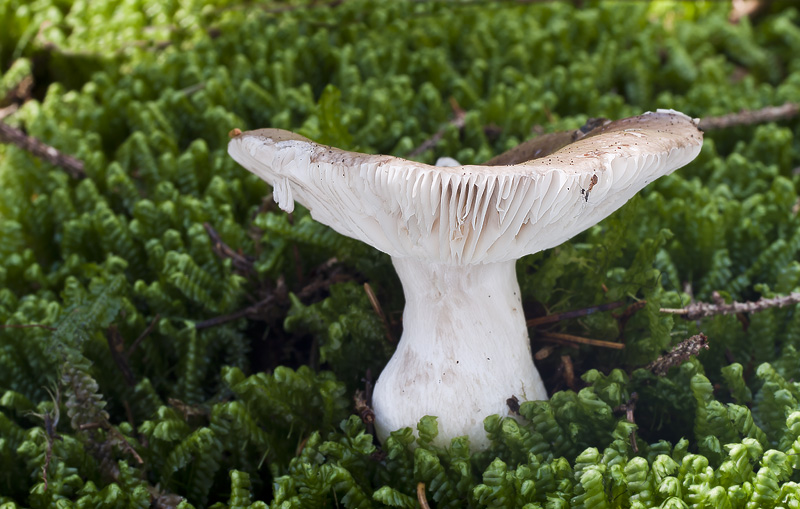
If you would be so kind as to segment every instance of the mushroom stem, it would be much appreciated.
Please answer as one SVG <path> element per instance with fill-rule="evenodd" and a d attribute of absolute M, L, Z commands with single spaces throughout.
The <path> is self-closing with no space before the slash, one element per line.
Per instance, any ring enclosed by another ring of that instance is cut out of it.
<path fill-rule="evenodd" d="M 378 436 L 383 441 L 391 431 L 405 427 L 415 428 L 420 418 L 426 415 L 438 416 L 439 430 L 438 445 L 447 446 L 453 437 L 467 435 L 474 450 L 484 449 L 489 446 L 482 420 L 492 414 L 509 415 L 506 399 L 514 395 L 521 401 L 547 399 L 547 392 L 533 363 L 516 274 L 514 260 L 493 263 L 457 266 L 410 258 L 395 258 L 393 262 L 401 281 L 406 299 L 403 321 L 404 330 L 396 352 L 378 379 L 373 396 Z"/>

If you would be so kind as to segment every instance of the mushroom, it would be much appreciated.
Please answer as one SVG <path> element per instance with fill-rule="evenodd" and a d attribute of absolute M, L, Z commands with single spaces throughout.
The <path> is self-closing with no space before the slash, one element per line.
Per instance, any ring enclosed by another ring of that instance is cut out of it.
<path fill-rule="evenodd" d="M 700 151 L 703 136 L 692 119 L 677 111 L 660 110 L 598 126 L 569 144 L 559 142 L 550 154 L 539 158 L 501 166 L 478 165 L 432 166 L 391 156 L 355 153 L 315 143 L 299 135 L 278 129 L 263 129 L 233 134 L 228 151 L 237 162 L 272 185 L 275 201 L 285 211 L 292 211 L 295 200 L 308 208 L 313 218 L 340 233 L 362 241 L 390 255 L 404 290 L 403 334 L 396 351 L 378 379 L 373 395 L 377 434 L 382 441 L 392 430 L 415 426 L 424 415 L 438 416 L 438 445 L 446 446 L 453 437 L 467 435 L 474 451 L 489 447 L 482 420 L 490 414 L 510 415 L 506 400 L 513 395 L 521 401 L 548 399 L 547 391 L 534 365 L 515 270 L 516 259 L 558 245 L 608 216 L 648 183 L 692 161 Z"/>

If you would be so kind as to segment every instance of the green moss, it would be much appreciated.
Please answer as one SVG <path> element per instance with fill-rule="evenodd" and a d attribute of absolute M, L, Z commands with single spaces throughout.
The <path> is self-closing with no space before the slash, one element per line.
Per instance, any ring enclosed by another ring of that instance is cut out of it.
<path fill-rule="evenodd" d="M 746 326 L 734 316 L 691 322 L 658 313 L 716 293 L 741 301 L 797 291 L 800 286 L 798 196 L 798 119 L 711 132 L 697 161 L 653 185 L 611 217 L 564 245 L 521 259 L 517 266 L 526 311 L 555 313 L 617 300 L 648 303 L 623 324 L 608 312 L 556 323 L 555 331 L 626 342 L 624 351 L 560 348 L 537 364 L 554 394 L 550 401 L 523 403 L 520 421 L 488 416 L 484 424 L 493 447 L 472 456 L 463 437 L 443 451 L 431 445 L 437 422 L 423 418 L 417 435 L 401 429 L 379 446 L 354 412 L 353 395 L 377 377 L 399 332 L 403 298 L 388 257 L 315 223 L 301 206 L 289 217 L 262 200 L 270 189 L 226 156 L 230 128 L 282 127 L 346 148 L 406 156 L 443 127 L 442 139 L 419 159 L 453 156 L 465 163 L 480 162 L 539 132 L 579 127 L 590 116 L 622 117 L 665 106 L 702 118 L 800 98 L 800 13 L 780 1 L 758 20 L 730 24 L 726 2 L 588 3 L 579 9 L 568 3 L 349 1 L 340 4 L 134 1 L 122 3 L 0 0 L 0 102 L 32 75 L 32 98 L 5 121 L 84 161 L 87 178 L 79 182 L 13 146 L 0 148 L 0 324 L 38 326 L 0 328 L 0 507 L 149 507 L 153 501 L 188 507 L 414 507 L 420 482 L 436 507 L 795 507 L 798 503 L 800 316 L 795 306 L 749 315 Z M 708 335 L 710 349 L 660 378 L 640 368 L 678 341 L 699 331 Z M 569 354 L 580 380 L 575 391 L 564 388 L 560 357 Z M 387 317 L 388 332 L 361 287 L 369 281 Z M 448 124 L 454 103 L 467 112 L 463 130 Z M 638 395 L 633 424 L 619 407 Z M 207 226 L 232 250 L 223 257 Z"/>

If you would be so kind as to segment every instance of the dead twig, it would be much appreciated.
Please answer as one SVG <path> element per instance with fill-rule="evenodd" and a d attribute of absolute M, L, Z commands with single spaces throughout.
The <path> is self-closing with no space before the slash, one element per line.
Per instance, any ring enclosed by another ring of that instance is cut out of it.
<path fill-rule="evenodd" d="M 564 377 L 566 384 L 570 389 L 575 390 L 576 386 L 575 379 L 574 367 L 570 355 L 562 355 L 561 358 Z"/>
<path fill-rule="evenodd" d="M 14 103 L 1 109 L 0 107 L 0 121 L 1 121 L 7 117 L 15 113 L 19 108 L 18 104 Z"/>
<path fill-rule="evenodd" d="M 196 323 L 195 328 L 199 330 L 221 325 L 242 318 L 262 320 L 266 312 L 278 306 L 288 304 L 288 293 L 282 276 L 278 281 L 275 289 L 265 298 L 243 309 L 229 314 L 216 317 Z M 317 277 L 295 294 L 301 300 L 309 298 L 319 291 L 328 288 L 333 284 L 350 280 L 352 276 L 342 273 L 340 269 L 334 267 L 339 261 L 335 258 L 331 258 L 313 271 L 317 274 L 323 274 L 327 271 L 332 272 L 326 277 Z"/>
<path fill-rule="evenodd" d="M 223 260 L 229 258 L 232 260 L 234 270 L 243 275 L 255 274 L 254 263 L 253 258 L 240 252 L 235 251 L 224 242 L 219 234 L 208 222 L 202 224 L 212 242 L 212 247 L 216 255 Z"/>
<path fill-rule="evenodd" d="M 390 325 L 376 296 L 369 283 L 365 281 L 364 285 L 364 289 L 376 314 L 379 316 L 383 324 L 387 341 L 392 345 L 396 345 L 396 341 L 391 331 Z"/>
<path fill-rule="evenodd" d="M 540 331 L 538 334 L 542 339 L 568 345 L 582 344 L 606 348 L 617 349 L 625 349 L 625 344 L 587 338 L 562 333 L 548 332 L 544 332 Z"/>
<path fill-rule="evenodd" d="M 547 345 L 537 351 L 534 355 L 534 359 L 538 361 L 546 358 L 550 356 L 555 348 L 555 347 L 551 345 Z"/>
<path fill-rule="evenodd" d="M 125 352 L 124 345 L 124 341 L 116 325 L 111 324 L 108 328 L 106 336 L 107 341 L 112 358 L 120 371 L 126 384 L 130 387 L 136 386 L 136 378 L 132 371 L 128 362 L 128 358 Z"/>
<path fill-rule="evenodd" d="M 420 506 L 420 509 L 430 509 L 426 496 L 425 489 L 426 487 L 424 482 L 419 482 L 417 485 L 417 496 L 418 502 Z"/>
<path fill-rule="evenodd" d="M 527 327 L 534 327 L 545 324 L 589 315 L 594 313 L 619 308 L 625 304 L 622 302 L 618 301 L 616 302 L 608 303 L 575 310 L 567 311 L 543 316 L 531 319 L 526 322 Z"/>
<path fill-rule="evenodd" d="M 55 395 L 49 388 L 45 388 L 53 401 L 53 410 L 42 414 L 31 412 L 27 414 L 36 417 L 43 419 L 46 436 L 47 446 L 45 454 L 45 460 L 42 466 L 42 478 L 45 492 L 48 488 L 48 470 L 52 459 L 54 440 L 64 440 L 56 431 L 60 417 L 60 408 L 61 402 L 60 393 L 57 385 L 55 388 Z"/>
<path fill-rule="evenodd" d="M 796 103 L 788 102 L 778 106 L 769 106 L 755 110 L 744 110 L 737 113 L 732 113 L 714 117 L 707 117 L 700 119 L 699 128 L 703 131 L 707 131 L 727 128 L 744 125 L 751 125 L 763 123 L 779 121 L 794 117 L 800 113 L 800 106 Z"/>
<path fill-rule="evenodd" d="M 638 400 L 638 394 L 634 391 L 627 402 L 618 406 L 613 409 L 614 414 L 624 412 L 628 423 L 635 424 L 634 415 L 635 407 Z M 638 454 L 638 448 L 635 427 L 629 435 L 631 446 L 634 453 Z"/>
<path fill-rule="evenodd" d="M 241 310 L 229 314 L 216 317 L 196 323 L 195 328 L 199 330 L 216 326 L 222 325 L 229 322 L 243 318 L 257 317 L 275 305 L 278 298 L 274 292 L 258 302 Z"/>
<path fill-rule="evenodd" d="M 800 303 L 800 293 L 795 292 L 788 295 L 771 298 L 762 298 L 757 301 L 743 302 L 732 302 L 728 305 L 720 298 L 718 293 L 714 291 L 714 297 L 715 303 L 695 302 L 683 308 L 661 308 L 659 312 L 678 315 L 687 320 L 696 320 L 712 316 L 723 314 L 753 313 L 776 307 L 783 307 Z"/>
<path fill-rule="evenodd" d="M 355 392 L 354 397 L 355 409 L 364 424 L 371 425 L 374 423 L 375 419 L 374 411 L 372 409 L 367 403 L 366 395 L 365 391 L 359 389 Z"/>
<path fill-rule="evenodd" d="M 34 86 L 34 79 L 32 75 L 28 74 L 21 79 L 18 83 L 9 90 L 3 98 L 0 98 L 0 106 L 4 106 L 11 105 L 7 108 L 13 113 L 19 105 L 24 103 L 32 97 L 32 93 Z"/>
<path fill-rule="evenodd" d="M 612 313 L 612 316 L 617 320 L 619 329 L 621 334 L 622 334 L 629 319 L 637 312 L 645 307 L 647 303 L 644 299 L 633 303 L 628 306 L 620 313 Z"/>
<path fill-rule="evenodd" d="M 453 111 L 453 117 L 448 124 L 448 125 L 441 128 L 429 138 L 427 139 L 416 148 L 409 153 L 407 157 L 412 158 L 421 154 L 428 150 L 433 149 L 436 145 L 443 137 L 449 125 L 455 126 L 456 128 L 461 129 L 464 127 L 466 113 L 458 104 L 454 98 L 450 98 L 450 104 Z"/>
<path fill-rule="evenodd" d="M 152 331 L 160 318 L 160 314 L 156 314 L 153 318 L 150 323 L 147 327 L 137 338 L 130 347 L 127 352 L 127 357 L 130 358 L 133 353 L 139 345 Z"/>
<path fill-rule="evenodd" d="M 10 126 L 4 122 L 0 122 L 0 143 L 8 144 L 12 144 L 30 153 L 36 157 L 52 165 L 62 168 L 72 177 L 76 179 L 81 179 L 86 176 L 83 162 L 72 156 L 65 154 L 33 137 L 26 134 L 20 129 Z"/>
<path fill-rule="evenodd" d="M 645 369 L 649 370 L 658 376 L 662 376 L 666 375 L 670 368 L 681 365 L 690 358 L 698 355 L 701 350 L 708 349 L 708 340 L 705 334 L 701 333 L 684 340 L 674 347 L 670 352 L 660 356 L 654 361 L 647 365 Z"/>

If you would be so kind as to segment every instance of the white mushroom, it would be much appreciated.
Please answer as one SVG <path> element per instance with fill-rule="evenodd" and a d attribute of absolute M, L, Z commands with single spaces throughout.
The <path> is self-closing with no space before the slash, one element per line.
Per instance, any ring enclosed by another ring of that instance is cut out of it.
<path fill-rule="evenodd" d="M 237 134 L 229 143 L 229 153 L 235 160 L 273 186 L 275 199 L 283 210 L 291 210 L 295 200 L 309 209 L 312 217 L 344 235 L 356 238 L 390 255 L 402 283 L 406 301 L 403 317 L 403 334 L 396 351 L 375 385 L 373 400 L 378 436 L 384 440 L 392 430 L 415 425 L 425 415 L 438 416 L 440 446 L 456 436 L 468 435 L 475 451 L 489 446 L 482 420 L 490 414 L 508 415 L 507 399 L 514 395 L 521 401 L 547 399 L 547 392 L 533 363 L 514 262 L 522 256 L 554 247 L 608 216 L 648 183 L 692 161 L 700 151 L 703 136 L 692 119 L 674 110 L 660 110 L 600 126 L 584 137 L 544 157 L 506 166 L 432 166 L 391 156 L 360 154 L 320 145 L 298 135 L 277 129 L 263 129 Z"/>

